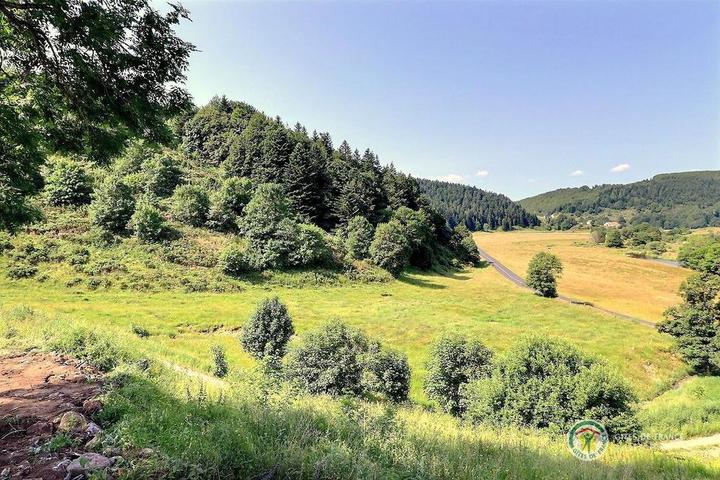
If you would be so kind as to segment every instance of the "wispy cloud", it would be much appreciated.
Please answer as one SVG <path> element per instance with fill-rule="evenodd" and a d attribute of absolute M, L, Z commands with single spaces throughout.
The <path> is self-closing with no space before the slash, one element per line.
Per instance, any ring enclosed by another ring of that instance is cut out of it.
<path fill-rule="evenodd" d="M 453 183 L 464 183 L 465 181 L 465 177 L 461 175 L 455 174 L 449 174 L 447 175 L 435 177 L 436 181 L 437 180 Z"/>
<path fill-rule="evenodd" d="M 630 164 L 625 163 L 614 166 L 610 170 L 610 172 L 617 173 L 624 172 L 630 169 L 631 168 Z"/>
<path fill-rule="evenodd" d="M 476 176 L 481 177 L 486 177 L 489 175 L 489 171 L 485 169 L 481 169 L 483 170 L 479 170 L 476 174 Z"/>
<path fill-rule="evenodd" d="M 570 173 L 570 176 L 575 177 L 583 176 L 584 175 L 584 171 L 579 169 Z"/>

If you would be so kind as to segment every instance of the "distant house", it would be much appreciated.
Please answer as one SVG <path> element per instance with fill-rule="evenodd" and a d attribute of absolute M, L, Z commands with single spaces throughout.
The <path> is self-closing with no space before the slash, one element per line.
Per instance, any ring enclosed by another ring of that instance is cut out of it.
<path fill-rule="evenodd" d="M 607 222 L 606 222 L 602 225 L 606 228 L 618 228 L 620 227 L 620 223 L 616 221 L 609 221 Z"/>

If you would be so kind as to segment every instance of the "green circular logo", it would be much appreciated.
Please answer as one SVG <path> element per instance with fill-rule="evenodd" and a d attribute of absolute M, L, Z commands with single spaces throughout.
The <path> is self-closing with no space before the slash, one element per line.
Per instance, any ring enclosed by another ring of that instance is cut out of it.
<path fill-rule="evenodd" d="M 609 442 L 608 434 L 604 426 L 600 423 L 593 420 L 581 420 L 573 425 L 567 433 L 567 441 L 568 447 L 573 455 L 580 460 L 589 461 L 599 458 L 605 451 Z"/>

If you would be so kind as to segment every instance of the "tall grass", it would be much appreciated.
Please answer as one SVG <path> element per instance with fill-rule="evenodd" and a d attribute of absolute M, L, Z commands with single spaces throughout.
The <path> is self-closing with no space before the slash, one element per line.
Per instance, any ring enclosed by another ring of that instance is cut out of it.
<path fill-rule="evenodd" d="M 252 370 L 235 369 L 226 381 L 177 367 L 159 352 L 151 360 L 151 367 L 143 371 L 123 363 L 108 376 L 108 385 L 113 385 L 99 419 L 112 439 L 130 451 L 150 446 L 158 455 L 143 459 L 134 459 L 129 478 L 246 478 L 273 473 L 273 478 L 352 479 L 575 479 L 651 479 L 718 478 L 720 465 L 673 458 L 647 447 L 612 445 L 599 462 L 587 463 L 574 459 L 566 449 L 562 438 L 551 437 L 540 431 L 516 429 L 497 430 L 464 425 L 455 418 L 411 405 L 399 407 L 353 399 L 339 399 L 306 395 L 267 379 Z M 83 349 L 97 343 L 90 336 L 77 343 L 78 326 L 70 320 L 52 320 L 30 311 L 1 314 L 0 333 L 13 329 L 17 332 L 10 337 L 0 336 L 0 349 L 34 346 L 49 348 L 83 344 L 72 353 L 83 355 Z M 128 333 L 110 344 L 127 359 L 144 354 L 146 341 Z"/>

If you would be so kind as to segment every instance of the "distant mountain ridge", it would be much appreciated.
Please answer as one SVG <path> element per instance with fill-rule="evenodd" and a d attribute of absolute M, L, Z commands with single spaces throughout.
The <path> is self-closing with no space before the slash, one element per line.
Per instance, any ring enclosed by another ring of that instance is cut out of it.
<path fill-rule="evenodd" d="M 606 216 L 616 220 L 621 216 L 631 223 L 640 223 L 645 222 L 664 228 L 673 228 L 677 227 L 698 228 L 708 226 L 720 226 L 720 171 L 694 171 L 686 172 L 659 174 L 649 179 L 627 184 L 607 184 L 591 187 L 587 186 L 559 189 L 524 199 L 518 202 L 524 209 L 541 216 L 548 216 L 557 213 L 591 216 Z"/>
<path fill-rule="evenodd" d="M 444 216 L 451 227 L 464 223 L 471 231 L 501 228 L 508 230 L 514 226 L 525 227 L 540 225 L 539 219 L 506 196 L 470 186 L 429 179 L 416 179 L 421 191 L 428 199 L 432 207 Z"/>

